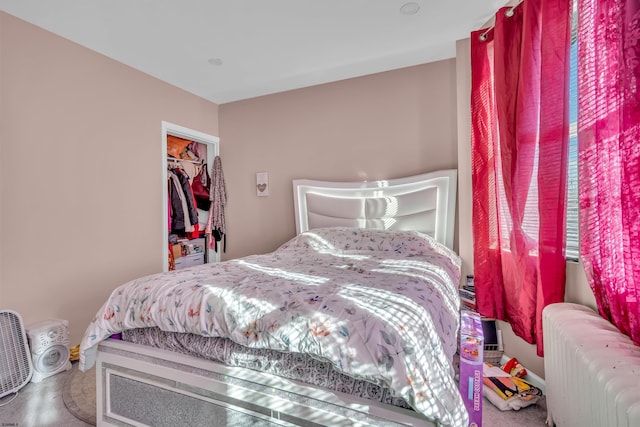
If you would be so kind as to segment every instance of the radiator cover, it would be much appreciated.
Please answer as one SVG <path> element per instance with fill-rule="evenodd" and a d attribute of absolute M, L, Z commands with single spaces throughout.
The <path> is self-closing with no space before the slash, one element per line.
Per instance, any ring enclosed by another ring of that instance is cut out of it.
<path fill-rule="evenodd" d="M 568 303 L 560 303 L 547 306 L 543 312 L 543 326 L 545 355 L 544 360 L 547 398 L 548 422 L 554 422 L 557 427 L 583 427 L 587 426 L 600 427 L 629 427 L 640 426 L 640 347 L 634 345 L 630 338 L 622 334 L 609 322 L 587 307 L 581 305 Z"/>

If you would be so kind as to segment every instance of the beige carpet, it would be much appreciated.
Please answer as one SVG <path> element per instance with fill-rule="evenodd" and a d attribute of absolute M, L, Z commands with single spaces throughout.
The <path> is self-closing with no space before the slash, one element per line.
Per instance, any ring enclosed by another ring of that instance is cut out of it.
<path fill-rule="evenodd" d="M 63 402 L 69 411 L 77 418 L 89 424 L 96 425 L 96 404 L 95 375 L 96 377 L 95 367 L 86 372 L 81 372 L 78 368 L 78 364 L 74 363 L 70 374 L 66 380 L 62 392 Z"/>

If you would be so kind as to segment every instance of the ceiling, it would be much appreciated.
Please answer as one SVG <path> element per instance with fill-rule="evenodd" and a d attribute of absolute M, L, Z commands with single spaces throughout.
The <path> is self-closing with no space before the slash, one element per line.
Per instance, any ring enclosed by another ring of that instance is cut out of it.
<path fill-rule="evenodd" d="M 480 28 L 507 0 L 179 0 L 0 0 L 1 10 L 59 35 L 164 81 L 218 104 L 455 57 L 455 41 L 467 37 L 470 31 Z"/>

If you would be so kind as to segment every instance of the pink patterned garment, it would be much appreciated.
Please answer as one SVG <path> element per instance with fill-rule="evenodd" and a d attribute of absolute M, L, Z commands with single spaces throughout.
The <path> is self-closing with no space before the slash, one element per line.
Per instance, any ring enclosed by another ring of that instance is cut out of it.
<path fill-rule="evenodd" d="M 636 0 L 579 0 L 579 68 L 578 73 L 579 115 L 578 120 L 581 246 L 581 255 L 590 285 L 595 295 L 600 314 L 618 327 L 620 331 L 630 336 L 635 343 L 640 344 L 640 87 L 640 2 Z"/>

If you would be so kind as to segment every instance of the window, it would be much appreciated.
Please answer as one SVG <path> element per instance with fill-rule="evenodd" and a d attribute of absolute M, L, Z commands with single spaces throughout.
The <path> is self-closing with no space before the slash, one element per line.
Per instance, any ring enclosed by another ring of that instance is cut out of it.
<path fill-rule="evenodd" d="M 566 221 L 566 248 L 565 255 L 568 260 L 578 261 L 579 255 L 579 221 L 578 182 L 578 153 L 577 122 L 578 118 L 577 79 L 577 2 L 574 0 L 572 19 L 572 32 L 570 54 L 569 121 L 570 119 L 568 162 L 567 198 Z"/>

